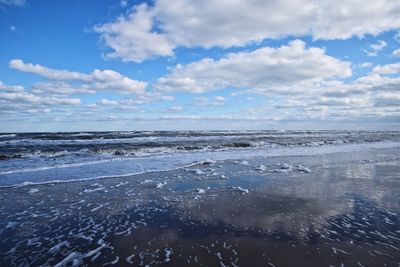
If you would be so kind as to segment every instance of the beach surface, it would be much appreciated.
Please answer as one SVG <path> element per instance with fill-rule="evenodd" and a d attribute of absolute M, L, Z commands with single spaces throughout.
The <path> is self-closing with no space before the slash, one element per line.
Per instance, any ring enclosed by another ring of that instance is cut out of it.
<path fill-rule="evenodd" d="M 229 155 L 210 152 L 203 153 L 192 162 L 180 161 L 167 170 L 155 170 L 126 175 L 107 176 L 69 181 L 68 177 L 51 181 L 34 183 L 30 178 L 65 168 L 52 168 L 41 170 L 20 172 L 4 171 L 0 176 L 3 182 L 0 191 L 0 266 L 250 266 L 400 266 L 400 146 L 387 142 L 383 145 L 373 142 L 348 149 L 351 144 L 320 149 L 313 146 L 301 147 L 298 153 L 291 145 L 285 152 L 267 149 L 257 153 L 249 149 L 230 150 Z M 157 160 L 165 157 L 145 157 L 149 164 L 158 165 Z M 80 174 L 93 168 L 91 164 L 80 166 Z M 13 178 L 19 181 L 10 186 Z"/>

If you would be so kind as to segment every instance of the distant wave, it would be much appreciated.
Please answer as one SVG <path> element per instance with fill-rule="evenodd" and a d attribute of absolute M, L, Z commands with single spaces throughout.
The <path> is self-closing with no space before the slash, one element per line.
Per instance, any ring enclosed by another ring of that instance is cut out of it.
<path fill-rule="evenodd" d="M 121 162 L 125 160 L 140 160 L 144 158 L 155 159 L 159 157 L 168 157 L 172 159 L 181 158 L 188 158 L 192 155 L 224 153 L 229 154 L 239 154 L 251 150 L 251 155 L 259 153 L 270 153 L 278 151 L 306 151 L 305 148 L 323 148 L 330 149 L 343 146 L 363 144 L 375 144 L 383 142 L 392 143 L 400 142 L 400 132 L 393 131 L 389 132 L 382 131 L 378 132 L 356 131 L 195 131 L 162 132 L 152 131 L 128 131 L 126 132 L 85 132 L 63 133 L 12 133 L 0 134 L 0 175 L 20 174 L 38 171 L 46 172 L 46 170 L 55 169 L 63 170 L 63 174 L 56 174 L 64 177 L 72 174 L 66 169 L 80 167 L 85 168 L 89 165 L 98 163 L 111 164 L 109 172 L 116 175 L 120 172 L 115 162 Z M 125 173 L 125 167 L 129 170 L 132 166 L 120 166 Z M 46 181 L 55 177 L 44 177 Z M 92 168 L 86 171 L 97 171 Z"/>
<path fill-rule="evenodd" d="M 5 187 L 21 185 L 51 183 L 114 177 L 128 176 L 141 173 L 163 171 L 180 168 L 198 163 L 205 160 L 241 160 L 262 157 L 308 156 L 323 154 L 338 153 L 388 148 L 400 148 L 400 142 L 380 141 L 382 142 L 374 142 L 358 144 L 354 143 L 341 144 L 315 145 L 311 144 L 306 146 L 280 146 L 265 148 L 264 146 L 260 147 L 249 147 L 236 150 L 229 149 L 227 150 L 199 151 L 183 153 L 171 153 L 163 155 L 155 155 L 143 157 L 137 157 L 101 159 L 89 157 L 86 162 L 80 159 L 72 163 L 67 163 L 63 161 L 55 165 L 50 165 L 48 159 L 44 160 L 40 166 L 35 165 L 37 161 L 29 161 L 18 164 L 13 164 L 17 168 L 5 170 L 0 173 L 0 187 Z"/>
<path fill-rule="evenodd" d="M 259 147 L 265 145 L 265 142 L 253 142 L 249 141 L 247 142 L 241 141 L 243 142 L 236 142 L 212 145 L 203 144 L 193 145 L 181 145 L 177 146 L 173 144 L 166 146 L 162 143 L 156 144 L 137 146 L 129 148 L 125 145 L 121 145 L 121 147 L 113 148 L 109 148 L 105 145 L 88 147 L 77 150 L 56 150 L 52 147 L 48 148 L 44 147 L 44 149 L 52 149 L 47 151 L 37 150 L 26 152 L 20 152 L 9 154 L 0 154 L 0 160 L 31 158 L 59 158 L 67 156 L 87 156 L 94 155 L 128 157 L 153 155 L 175 153 L 182 153 L 186 151 L 205 151 L 222 150 L 230 148 L 236 148 Z"/>
<path fill-rule="evenodd" d="M 15 134 L 0 134 L 0 138 L 10 138 L 18 136 Z"/>
<path fill-rule="evenodd" d="M 400 132 L 334 131 L 229 131 L 193 132 L 189 131 L 171 132 L 130 132 L 106 132 L 88 133 L 84 132 L 72 133 L 46 133 L 4 134 L 0 144 L 0 161 L 19 159 L 49 158 L 50 159 L 68 157 L 131 157 L 175 153 L 184 153 L 188 151 L 206 151 L 249 148 L 254 147 L 283 146 L 287 147 L 306 146 L 320 146 L 333 144 L 356 143 L 365 143 L 385 141 L 400 141 Z"/>

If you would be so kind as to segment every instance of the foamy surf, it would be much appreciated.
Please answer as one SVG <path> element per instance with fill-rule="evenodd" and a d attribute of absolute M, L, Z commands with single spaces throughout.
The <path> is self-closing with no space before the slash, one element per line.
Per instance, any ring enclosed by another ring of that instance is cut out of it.
<path fill-rule="evenodd" d="M 374 143 L 350 144 L 329 145 L 317 146 L 277 147 L 273 148 L 269 147 L 250 148 L 237 150 L 213 151 L 186 153 L 173 153 L 164 155 L 130 158 L 120 158 L 117 160 L 104 160 L 93 162 L 70 164 L 65 164 L 56 166 L 18 170 L 13 170 L 0 173 L 0 187 L 19 186 L 60 182 L 70 182 L 74 181 L 128 176 L 152 172 L 158 172 L 183 168 L 201 162 L 212 162 L 226 160 L 235 160 L 239 159 L 243 161 L 247 159 L 258 158 L 293 156 L 309 156 L 321 154 L 339 153 L 368 150 L 400 147 L 400 142 L 376 142 Z M 309 171 L 304 168 L 304 172 Z"/>

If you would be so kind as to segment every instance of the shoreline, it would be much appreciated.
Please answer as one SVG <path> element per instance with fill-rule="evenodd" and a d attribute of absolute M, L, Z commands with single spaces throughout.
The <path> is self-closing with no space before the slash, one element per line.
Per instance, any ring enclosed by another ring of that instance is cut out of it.
<path fill-rule="evenodd" d="M 325 155 L 339 153 L 356 153 L 363 151 L 389 149 L 395 149 L 400 147 L 400 142 L 394 142 L 383 141 L 379 142 L 367 143 L 318 146 L 280 147 L 271 149 L 263 148 L 253 148 L 222 151 L 214 151 L 192 152 L 177 154 L 160 155 L 145 157 L 137 157 L 103 160 L 92 162 L 80 163 L 58 166 L 44 167 L 36 169 L 28 170 L 9 171 L 0 173 L 0 189 L 43 184 L 77 182 L 77 181 L 127 177 L 154 172 L 158 172 L 171 171 L 192 166 L 204 160 L 215 160 L 219 161 L 244 159 L 249 160 L 260 158 L 291 157 Z M 73 168 L 78 169 L 86 168 L 86 173 L 79 172 L 75 175 L 100 172 L 97 169 L 102 168 L 106 172 L 110 168 L 125 170 L 120 174 L 114 174 L 110 173 L 92 177 L 82 177 L 66 180 L 47 180 L 41 181 L 42 177 L 63 177 L 69 174 L 62 173 L 63 169 Z M 167 164 L 168 167 L 154 167 L 156 160 L 165 161 L 161 164 Z M 10 181 L 31 179 L 17 184 L 6 184 Z M 102 166 L 105 165 L 110 165 L 108 169 Z M 25 177 L 19 177 L 23 174 L 27 174 Z M 140 170 L 133 171 L 135 168 Z M 175 161 L 179 162 L 177 165 Z"/>
<path fill-rule="evenodd" d="M 292 266 L 293 262 L 306 266 L 334 265 L 357 266 L 358 262 L 365 266 L 385 263 L 390 266 L 399 263 L 400 237 L 399 226 L 400 202 L 398 196 L 400 192 L 400 169 L 399 148 L 305 156 L 287 156 L 210 162 L 170 171 L 149 173 L 124 177 L 66 183 L 59 183 L 2 189 L 0 214 L 2 219 L 0 223 L 2 266 L 10 266 L 24 263 L 66 266 L 65 264 L 74 262 L 87 266 L 139 266 L 144 265 L 193 266 L 266 266 Z M 17 196 L 19 201 L 12 201 Z"/>

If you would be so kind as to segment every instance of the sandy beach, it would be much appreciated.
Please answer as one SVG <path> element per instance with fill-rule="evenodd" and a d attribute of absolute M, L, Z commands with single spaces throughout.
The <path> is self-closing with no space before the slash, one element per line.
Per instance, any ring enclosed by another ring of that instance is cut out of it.
<path fill-rule="evenodd" d="M 158 265 L 173 266 L 397 266 L 400 262 L 400 232 L 399 228 L 400 210 L 400 148 L 395 148 L 365 150 L 357 152 L 334 153 L 304 156 L 289 156 L 218 161 L 208 160 L 178 170 L 141 174 L 125 177 L 2 188 L 0 196 L 0 214 L 1 266 L 154 266 Z"/>
<path fill-rule="evenodd" d="M 400 0 L 173 0 L 119 0 L 109 1 L 0 0 L 0 267 L 157 267 L 400 267 Z"/>

